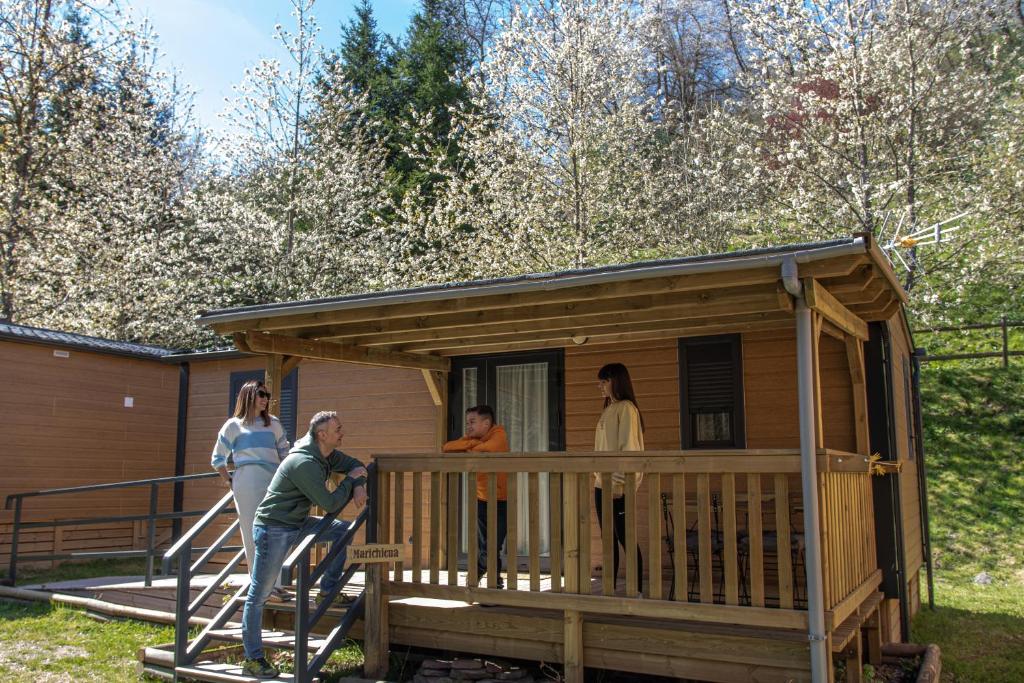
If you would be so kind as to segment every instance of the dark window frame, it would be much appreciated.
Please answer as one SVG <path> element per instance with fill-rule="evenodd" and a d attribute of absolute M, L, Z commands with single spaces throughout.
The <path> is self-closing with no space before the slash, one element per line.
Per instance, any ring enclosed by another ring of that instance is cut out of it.
<path fill-rule="evenodd" d="M 296 439 L 298 396 L 298 368 L 294 368 L 284 379 L 279 396 L 281 400 L 278 418 L 284 429 L 289 443 L 294 443 Z M 265 370 L 248 370 L 231 372 L 229 382 L 228 416 L 233 415 L 238 393 L 242 385 L 251 380 L 265 381 Z M 290 410 L 286 411 L 289 406 Z"/>
<path fill-rule="evenodd" d="M 742 344 L 740 333 L 708 336 L 679 338 L 678 345 L 679 391 L 680 405 L 680 441 L 683 449 L 742 449 L 746 447 L 743 381 Z M 689 393 L 687 389 L 687 374 L 689 351 L 694 346 L 729 344 L 732 359 L 733 407 L 731 426 L 732 438 L 726 441 L 698 442 L 695 438 L 695 427 L 690 411 Z"/>

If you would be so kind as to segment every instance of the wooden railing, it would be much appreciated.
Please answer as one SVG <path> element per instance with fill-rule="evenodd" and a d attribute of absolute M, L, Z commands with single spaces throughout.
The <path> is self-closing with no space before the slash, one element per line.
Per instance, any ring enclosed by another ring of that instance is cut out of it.
<path fill-rule="evenodd" d="M 409 543 L 407 558 L 384 577 L 384 592 L 393 596 L 428 597 L 617 614 L 629 614 L 788 628 L 807 628 L 800 456 L 797 450 L 599 452 L 537 453 L 482 456 L 426 454 L 378 455 L 378 543 Z M 873 534 L 859 536 L 874 523 L 854 520 L 871 503 L 866 457 L 822 449 L 818 454 L 823 509 L 834 501 L 844 501 L 822 524 L 828 542 L 837 544 L 827 557 L 831 607 L 858 587 L 874 551 Z M 598 512 L 593 507 L 594 472 L 598 472 L 607 491 L 614 471 L 625 473 L 625 547 L 641 544 L 646 575 L 638 601 L 636 552 L 620 553 L 626 581 L 615 586 L 611 577 L 613 530 L 610 496 Z M 488 479 L 486 587 L 478 587 L 476 501 L 460 504 L 460 476 L 475 477 L 482 472 Z M 507 580 L 505 590 L 498 590 L 496 476 L 508 474 Z M 521 529 L 514 512 L 521 497 L 531 501 L 527 525 Z M 550 529 L 540 529 L 538 505 L 550 505 Z M 863 553 L 853 555 L 839 545 L 858 537 Z M 459 523 L 472 530 L 465 541 L 466 553 L 460 558 Z M 601 518 L 600 542 L 591 547 L 598 514 Z M 541 555 L 543 531 L 547 531 L 549 553 Z M 525 537 L 526 554 L 516 552 Z M 600 576 L 591 568 L 600 563 Z M 546 473 L 548 487 L 540 485 Z"/>
<path fill-rule="evenodd" d="M 825 608 L 832 613 L 833 625 L 838 625 L 872 592 L 877 589 L 880 577 L 876 556 L 874 514 L 871 477 L 866 472 L 829 471 L 819 473 L 819 503 L 822 538 L 823 585 Z"/>

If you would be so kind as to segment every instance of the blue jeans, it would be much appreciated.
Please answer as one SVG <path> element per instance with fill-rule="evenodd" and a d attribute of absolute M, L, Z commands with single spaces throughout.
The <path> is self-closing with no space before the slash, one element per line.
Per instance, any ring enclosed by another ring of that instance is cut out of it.
<path fill-rule="evenodd" d="M 274 587 L 275 581 L 289 552 L 298 541 L 312 531 L 314 526 L 322 522 L 321 518 L 309 517 L 301 528 L 255 524 L 253 528 L 253 543 L 255 551 L 254 565 L 251 570 L 251 581 L 243 612 L 243 643 L 246 659 L 257 659 L 264 656 L 262 644 L 262 619 L 264 607 Z M 328 593 L 336 587 L 344 570 L 346 551 L 342 550 L 325 570 L 320 585 L 321 592 Z M 351 523 L 339 520 L 333 520 L 330 528 L 320 538 L 325 541 L 338 541 L 348 530 Z"/>

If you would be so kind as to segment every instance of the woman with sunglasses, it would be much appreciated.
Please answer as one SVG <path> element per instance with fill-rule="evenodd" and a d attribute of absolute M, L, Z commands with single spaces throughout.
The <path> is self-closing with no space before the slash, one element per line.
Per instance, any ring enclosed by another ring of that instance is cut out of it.
<path fill-rule="evenodd" d="M 290 446 L 283 428 L 277 417 L 270 415 L 268 409 L 271 396 L 261 381 L 251 379 L 242 386 L 237 397 L 233 416 L 226 421 L 220 430 L 212 453 L 211 464 L 232 491 L 241 529 L 245 554 L 250 571 L 254 564 L 253 525 L 256 509 L 262 501 L 279 464 L 288 454 Z M 288 596 L 276 585 L 275 591 L 281 599 Z M 227 466 L 229 457 L 234 465 L 234 471 L 229 473 Z"/>

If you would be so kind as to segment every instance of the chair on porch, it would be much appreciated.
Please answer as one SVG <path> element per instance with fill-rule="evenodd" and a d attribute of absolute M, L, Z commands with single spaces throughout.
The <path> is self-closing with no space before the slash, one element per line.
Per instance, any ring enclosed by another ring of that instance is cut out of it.
<path fill-rule="evenodd" d="M 805 605 L 806 596 L 800 588 L 805 588 L 801 579 L 803 573 L 806 538 L 804 532 L 790 531 L 790 551 L 794 606 Z M 750 540 L 749 523 L 737 533 L 737 546 L 739 565 L 740 601 L 744 604 L 751 605 L 750 576 Z M 776 573 L 778 570 L 779 534 L 776 528 L 762 531 L 762 551 L 765 556 L 774 556 L 776 560 Z M 762 500 L 762 519 L 769 519 L 774 511 L 774 501 Z M 798 498 L 791 495 L 789 509 L 791 515 L 802 509 Z M 790 518 L 790 529 L 795 529 L 794 520 Z"/>
<path fill-rule="evenodd" d="M 700 541 L 697 527 L 699 520 L 695 520 L 686 531 L 685 541 L 687 557 L 687 601 L 699 601 L 698 579 L 699 553 Z M 724 541 L 723 535 L 718 526 L 719 501 L 716 494 L 712 498 L 713 522 L 711 534 L 712 572 L 713 578 L 717 573 L 718 579 L 713 590 L 715 602 L 724 599 L 722 576 Z M 671 496 L 662 492 L 661 498 L 665 532 L 664 538 L 672 565 L 674 566 L 674 520 L 671 508 Z M 674 599 L 677 576 L 673 573 L 668 595 L 670 599 Z"/>

